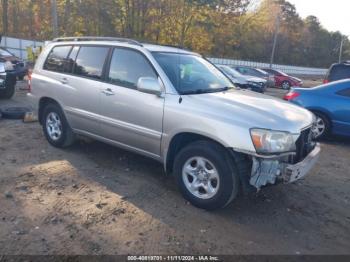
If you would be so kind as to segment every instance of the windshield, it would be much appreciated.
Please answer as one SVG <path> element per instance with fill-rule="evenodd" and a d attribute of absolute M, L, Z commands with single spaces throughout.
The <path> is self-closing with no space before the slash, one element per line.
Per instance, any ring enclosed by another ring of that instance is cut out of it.
<path fill-rule="evenodd" d="M 235 78 L 239 78 L 244 76 L 241 74 L 236 70 L 228 66 L 220 66 L 221 69 L 227 74 Z"/>
<path fill-rule="evenodd" d="M 213 92 L 217 92 L 225 90 L 234 86 L 229 79 L 213 65 L 204 59 L 198 56 L 189 54 L 167 53 L 157 52 L 153 52 L 154 57 L 168 77 L 177 91 L 181 94 L 185 94 Z"/>
<path fill-rule="evenodd" d="M 11 53 L 4 49 L 0 48 L 0 56 L 13 56 Z"/>
<path fill-rule="evenodd" d="M 264 75 L 268 75 L 269 74 L 265 71 L 260 69 L 254 69 Z"/>

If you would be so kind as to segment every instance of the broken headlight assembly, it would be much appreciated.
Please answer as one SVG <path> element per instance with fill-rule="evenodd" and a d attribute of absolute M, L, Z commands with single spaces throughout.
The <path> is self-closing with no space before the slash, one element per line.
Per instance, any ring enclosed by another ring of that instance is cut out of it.
<path fill-rule="evenodd" d="M 296 152 L 296 142 L 300 134 L 292 134 L 288 132 L 270 130 L 264 129 L 254 128 L 250 130 L 252 141 L 256 150 L 258 154 L 266 155 L 277 154 L 292 152 Z"/>

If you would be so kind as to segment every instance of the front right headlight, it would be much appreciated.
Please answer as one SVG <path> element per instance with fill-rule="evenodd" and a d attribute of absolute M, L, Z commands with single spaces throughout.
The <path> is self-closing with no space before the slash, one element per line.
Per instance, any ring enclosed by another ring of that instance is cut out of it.
<path fill-rule="evenodd" d="M 257 153 L 264 154 L 276 154 L 290 152 L 296 152 L 296 141 L 300 134 L 292 134 L 288 132 L 278 131 L 263 129 L 254 128 L 250 130 L 252 141 L 255 147 Z"/>

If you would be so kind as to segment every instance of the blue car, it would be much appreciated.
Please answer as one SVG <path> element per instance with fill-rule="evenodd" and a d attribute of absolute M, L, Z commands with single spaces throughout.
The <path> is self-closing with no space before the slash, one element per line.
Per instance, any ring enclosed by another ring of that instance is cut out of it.
<path fill-rule="evenodd" d="M 319 86 L 312 88 L 293 88 L 290 92 L 285 95 L 284 99 L 312 111 L 317 116 L 317 123 L 313 129 L 314 134 L 316 138 L 321 139 L 331 134 L 345 136 L 350 136 L 350 79 L 346 79 Z"/>

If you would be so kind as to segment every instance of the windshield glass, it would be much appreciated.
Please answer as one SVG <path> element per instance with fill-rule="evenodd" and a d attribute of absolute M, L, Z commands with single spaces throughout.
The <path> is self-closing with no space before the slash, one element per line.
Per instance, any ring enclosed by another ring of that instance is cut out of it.
<path fill-rule="evenodd" d="M 0 56 L 13 56 L 11 53 L 4 49 L 0 48 Z"/>
<path fill-rule="evenodd" d="M 264 75 L 268 75 L 269 74 L 265 71 L 260 69 L 254 69 Z"/>
<path fill-rule="evenodd" d="M 227 74 L 235 78 L 239 78 L 244 76 L 241 74 L 236 70 L 228 66 L 221 66 L 220 68 Z"/>
<path fill-rule="evenodd" d="M 157 52 L 153 52 L 154 57 L 168 77 L 177 91 L 181 94 L 201 93 L 212 92 L 217 92 L 225 90 L 234 86 L 229 79 L 213 65 L 204 59 L 198 56 L 189 54 L 167 53 Z"/>

